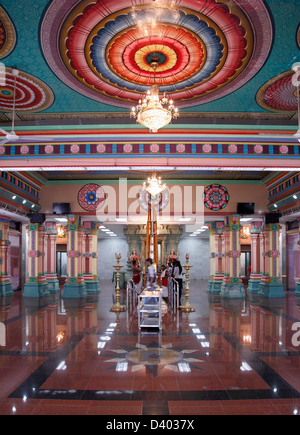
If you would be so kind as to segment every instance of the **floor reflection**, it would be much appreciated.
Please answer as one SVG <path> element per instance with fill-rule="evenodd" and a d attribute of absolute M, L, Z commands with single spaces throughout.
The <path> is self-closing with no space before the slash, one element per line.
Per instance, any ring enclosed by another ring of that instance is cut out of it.
<path fill-rule="evenodd" d="M 243 413 L 246 404 L 250 410 L 259 412 L 258 402 L 264 403 L 267 413 L 296 413 L 300 404 L 300 349 L 297 341 L 293 339 L 295 332 L 293 325 L 300 321 L 300 300 L 289 294 L 286 299 L 266 299 L 226 300 L 207 294 L 205 282 L 191 284 L 191 298 L 197 312 L 188 314 L 170 311 L 164 318 L 162 332 L 146 331 L 138 334 L 137 311 L 135 304 L 125 313 L 117 314 L 109 312 L 112 300 L 111 283 L 105 283 L 100 296 L 95 299 L 73 300 L 64 300 L 57 296 L 43 300 L 23 299 L 21 293 L 17 293 L 9 300 L 2 300 L 0 308 L 0 413 L 47 413 L 48 406 L 56 407 L 58 399 L 66 414 L 76 402 L 78 413 L 102 413 L 112 411 L 116 412 L 115 402 L 119 401 L 123 413 L 142 414 L 177 414 L 186 411 L 198 413 L 209 411 L 224 414 L 234 411 Z"/>

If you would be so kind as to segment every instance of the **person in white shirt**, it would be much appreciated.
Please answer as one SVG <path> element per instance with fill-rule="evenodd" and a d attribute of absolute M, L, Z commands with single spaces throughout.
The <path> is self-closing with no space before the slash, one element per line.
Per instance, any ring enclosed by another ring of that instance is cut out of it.
<path fill-rule="evenodd" d="M 156 271 L 154 265 L 153 267 L 153 262 L 151 258 L 146 259 L 146 263 L 148 270 L 147 278 L 147 282 L 145 290 L 150 291 L 155 291 L 157 286 L 156 279 Z M 145 298 L 145 303 L 148 304 L 157 304 L 157 298 L 153 298 L 149 297 L 150 298 Z"/>

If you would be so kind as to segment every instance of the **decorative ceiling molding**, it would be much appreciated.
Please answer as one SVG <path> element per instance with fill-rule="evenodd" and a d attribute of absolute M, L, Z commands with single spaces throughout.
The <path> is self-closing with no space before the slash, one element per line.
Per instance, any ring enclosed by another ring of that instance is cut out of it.
<path fill-rule="evenodd" d="M 18 125 L 18 120 L 23 123 L 23 122 L 40 121 L 40 125 L 44 121 L 55 120 L 59 121 L 64 120 L 80 120 L 81 122 L 85 120 L 101 120 L 105 119 L 118 120 L 126 120 L 130 119 L 130 111 L 125 112 L 90 112 L 46 113 L 39 114 L 31 113 L 26 113 L 18 114 L 16 125 Z M 279 113 L 243 112 L 196 112 L 191 111 L 187 112 L 181 112 L 180 116 L 179 125 L 183 119 L 203 119 L 234 120 L 273 121 L 289 121 L 294 118 L 295 112 L 291 113 L 277 112 Z M 0 113 L 0 122 L 7 123 L 9 117 Z M 133 123 L 133 129 L 135 126 Z"/>

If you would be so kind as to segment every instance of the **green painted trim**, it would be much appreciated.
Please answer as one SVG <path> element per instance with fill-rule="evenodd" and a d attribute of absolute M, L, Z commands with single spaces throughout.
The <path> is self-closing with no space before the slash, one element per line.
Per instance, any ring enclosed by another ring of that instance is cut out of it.
<path fill-rule="evenodd" d="M 88 179 L 86 180 L 48 180 L 45 184 L 45 186 L 58 185 L 83 185 L 88 184 L 92 182 L 98 183 L 102 185 L 119 185 L 119 179 L 106 180 L 98 179 Z M 217 183 L 215 179 L 194 180 L 184 179 L 179 180 L 177 179 L 165 179 L 164 182 L 168 185 L 205 185 Z M 264 182 L 260 180 L 220 180 L 221 184 L 230 185 L 264 185 Z M 144 180 L 137 180 L 127 179 L 127 185 L 143 185 Z M 147 177 L 148 173 L 145 171 L 145 180 Z M 127 178 L 125 177 L 119 177 L 122 178 Z"/>
<path fill-rule="evenodd" d="M 203 130 L 207 129 L 220 130 L 238 130 L 261 131 L 266 130 L 273 131 L 278 129 L 289 132 L 294 132 L 296 127 L 290 126 L 282 126 L 274 125 L 270 126 L 260 125 L 240 125 L 234 124 L 230 125 L 226 124 L 222 124 L 218 125 L 214 124 L 169 124 L 163 128 L 169 130 L 175 130 L 179 129 L 186 130 Z M 61 131 L 68 130 L 72 130 L 76 131 L 81 130 L 93 130 L 95 129 L 116 130 L 120 129 L 125 130 L 133 129 L 140 130 L 145 130 L 144 126 L 137 124 L 94 124 L 90 125 L 56 125 L 34 126 L 16 126 L 14 131 L 40 131 L 57 130 Z M 7 128 L 12 126 L 8 126 Z"/>

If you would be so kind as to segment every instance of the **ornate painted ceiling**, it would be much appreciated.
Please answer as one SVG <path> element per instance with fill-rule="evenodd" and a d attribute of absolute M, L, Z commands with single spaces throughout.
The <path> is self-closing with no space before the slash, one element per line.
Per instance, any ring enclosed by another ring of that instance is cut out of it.
<path fill-rule="evenodd" d="M 0 144 L 0 158 L 12 169 L 15 161 L 26 167 L 73 166 L 83 168 L 100 165 L 126 166 L 130 172 L 136 165 L 155 164 L 165 166 L 199 166 L 218 171 L 221 167 L 250 167 L 255 171 L 270 167 L 296 168 L 299 157 L 299 143 L 292 137 L 297 128 L 297 93 L 292 81 L 292 65 L 300 60 L 299 0 L 25 0 L 2 0 L 0 8 L 0 58 L 5 74 L 0 76 L 0 126 L 9 130 L 14 93 L 13 82 L 13 67 L 21 71 L 16 80 L 16 131 L 22 138 L 16 143 Z M 155 57 L 159 64 L 156 77 L 161 93 L 165 92 L 173 98 L 180 110 L 180 119 L 155 136 L 129 118 L 130 110 L 155 81 L 150 62 Z M 26 139 L 26 134 L 45 134 L 45 140 L 32 143 Z"/>

